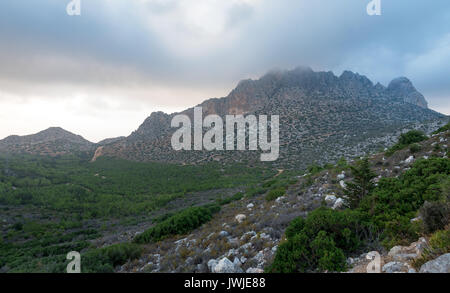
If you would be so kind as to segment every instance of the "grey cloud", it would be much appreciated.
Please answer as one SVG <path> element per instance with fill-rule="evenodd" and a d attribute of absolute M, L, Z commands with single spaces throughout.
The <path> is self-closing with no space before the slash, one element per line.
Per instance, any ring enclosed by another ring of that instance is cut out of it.
<path fill-rule="evenodd" d="M 187 49 L 181 41 L 175 51 L 167 47 L 162 36 L 155 33 L 164 27 L 149 27 L 148 18 L 155 16 L 165 17 L 178 8 L 179 0 L 143 2 L 127 0 L 106 1 L 102 0 L 83 1 L 82 16 L 78 18 L 65 15 L 65 6 L 68 1 L 56 0 L 6 0 L 0 2 L 0 79 L 41 83 L 62 82 L 103 86 L 118 86 L 132 83 L 145 85 L 151 83 L 163 86 L 191 86 L 200 88 L 206 85 L 231 88 L 237 80 L 262 74 L 272 68 L 292 68 L 298 65 L 308 65 L 316 69 L 339 71 L 346 69 L 357 71 L 385 84 L 395 77 L 406 75 L 426 94 L 428 99 L 447 99 L 450 92 L 450 59 L 440 47 L 450 32 L 450 4 L 449 0 L 419 1 L 398 0 L 394 1 L 382 0 L 383 16 L 371 17 L 364 12 L 369 0 L 348 0 L 344 1 L 328 0 L 315 1 L 297 0 L 263 0 L 232 5 L 226 12 L 226 25 L 222 36 L 217 37 L 219 45 L 194 56 L 183 55 Z M 186 28 L 180 27 L 178 32 L 187 33 Z M 440 62 L 431 64 L 438 54 Z"/>

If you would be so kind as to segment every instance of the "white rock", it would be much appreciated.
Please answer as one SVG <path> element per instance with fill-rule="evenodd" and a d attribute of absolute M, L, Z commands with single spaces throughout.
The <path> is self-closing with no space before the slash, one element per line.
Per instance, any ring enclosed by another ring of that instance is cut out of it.
<path fill-rule="evenodd" d="M 234 265 L 240 267 L 241 267 L 242 264 L 239 258 L 235 257 L 234 261 L 233 262 Z"/>
<path fill-rule="evenodd" d="M 254 206 L 254 204 L 253 203 L 249 203 L 247 206 L 248 209 L 252 209 Z"/>
<path fill-rule="evenodd" d="M 235 216 L 235 218 L 238 223 L 242 223 L 246 218 L 246 215 L 242 214 L 239 214 Z"/>
<path fill-rule="evenodd" d="M 389 262 L 383 266 L 382 271 L 388 273 L 395 273 L 407 271 L 408 267 L 405 263 L 399 262 Z"/>
<path fill-rule="evenodd" d="M 414 160 L 414 156 L 412 156 L 408 157 L 405 161 L 405 164 L 411 164 Z"/>
<path fill-rule="evenodd" d="M 265 273 L 264 272 L 264 270 L 257 268 L 248 268 L 246 271 L 246 273 L 253 274 Z"/>
<path fill-rule="evenodd" d="M 446 254 L 442 255 L 435 259 L 428 262 L 421 266 L 419 273 L 450 273 L 450 253 Z"/>
<path fill-rule="evenodd" d="M 333 209 L 339 209 L 343 207 L 344 205 L 344 200 L 342 198 L 338 198 L 334 204 L 332 208 Z"/>
<path fill-rule="evenodd" d="M 332 195 L 326 195 L 325 200 L 327 203 L 331 205 L 335 203 L 336 199 L 336 196 Z"/>
<path fill-rule="evenodd" d="M 283 196 L 279 197 L 275 200 L 276 203 L 280 203 L 281 201 L 285 199 L 285 197 Z"/>
<path fill-rule="evenodd" d="M 237 266 L 227 258 L 225 257 L 223 257 L 213 269 L 213 272 L 218 273 L 241 273 L 243 272 L 241 268 Z"/>
<path fill-rule="evenodd" d="M 339 183 L 342 188 L 346 188 L 346 184 L 345 184 L 344 180 L 341 180 Z"/>
<path fill-rule="evenodd" d="M 340 173 L 342 174 L 338 174 L 337 177 L 338 180 L 342 180 L 345 179 L 345 173 Z"/>
<path fill-rule="evenodd" d="M 226 231 L 222 231 L 218 234 L 222 237 L 225 237 L 229 235 L 230 234 Z"/>
<path fill-rule="evenodd" d="M 215 266 L 219 263 L 218 262 L 216 259 L 212 259 L 208 261 L 207 265 L 210 271 L 213 272 L 214 272 L 214 270 Z"/>

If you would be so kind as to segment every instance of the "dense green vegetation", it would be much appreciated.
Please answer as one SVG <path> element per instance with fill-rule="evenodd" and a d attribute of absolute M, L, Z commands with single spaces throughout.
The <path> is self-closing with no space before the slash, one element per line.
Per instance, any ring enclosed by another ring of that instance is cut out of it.
<path fill-rule="evenodd" d="M 135 237 L 133 241 L 136 243 L 149 243 L 158 241 L 170 236 L 181 234 L 185 234 L 207 222 L 211 219 L 214 213 L 220 210 L 220 206 L 212 205 L 213 206 L 197 207 L 192 207 L 175 214 L 171 216 Z"/>
<path fill-rule="evenodd" d="M 441 127 L 437 130 L 432 134 L 436 134 L 450 130 L 450 123 L 446 124 L 446 125 Z"/>
<path fill-rule="evenodd" d="M 345 271 L 345 256 L 357 252 L 358 248 L 377 244 L 374 240 L 380 241 L 387 249 L 398 244 L 407 244 L 416 240 L 425 228 L 411 221 L 419 212 L 420 207 L 424 206 L 428 213 L 423 215 L 425 223 L 430 222 L 439 224 L 433 224 L 433 230 L 449 225 L 448 212 L 436 207 L 448 206 L 449 197 L 448 192 L 448 186 L 450 178 L 450 160 L 441 158 L 434 158 L 427 160 L 418 160 L 412 168 L 399 177 L 381 179 L 377 187 L 368 189 L 368 193 L 358 199 L 357 208 L 340 211 L 322 208 L 310 213 L 306 219 L 300 218 L 293 221 L 286 231 L 286 241 L 279 246 L 274 262 L 267 270 L 271 272 L 290 272 L 321 271 L 329 270 L 334 271 Z M 362 162 L 352 169 L 361 177 L 367 179 L 372 177 L 370 169 Z M 439 202 L 432 211 L 423 204 L 427 202 Z M 365 183 L 357 180 L 352 183 L 359 189 L 363 188 Z"/>
<path fill-rule="evenodd" d="M 336 211 L 326 208 L 321 208 L 314 211 L 305 219 L 300 217 L 292 221 L 286 232 L 287 241 L 281 244 L 278 248 L 274 262 L 267 270 L 270 272 L 287 273 L 298 272 L 307 272 L 317 270 L 322 271 L 326 270 L 337 271 L 341 271 L 345 269 L 345 252 L 353 251 L 360 247 L 363 243 L 363 236 L 368 229 L 368 223 L 361 222 L 362 216 L 358 211 L 347 210 L 343 211 Z"/>
<path fill-rule="evenodd" d="M 142 251 L 142 247 L 136 244 L 130 243 L 119 243 L 121 244 L 116 244 L 106 247 L 98 249 L 93 249 L 88 251 L 82 255 L 83 264 L 81 267 L 82 273 L 110 273 L 114 272 L 114 268 L 125 263 L 126 261 L 136 259 L 141 255 Z"/>
<path fill-rule="evenodd" d="M 256 168 L 243 168 L 238 165 L 223 167 L 218 164 L 210 164 L 202 166 L 180 166 L 167 164 L 149 163 L 140 163 L 121 160 L 101 159 L 93 163 L 82 161 L 74 157 L 56 158 L 14 157 L 10 158 L 0 158 L 0 204 L 7 205 L 30 205 L 58 211 L 85 219 L 105 217 L 120 217 L 147 213 L 158 209 L 173 200 L 191 192 L 245 185 L 258 182 L 266 174 L 264 170 Z"/>
<path fill-rule="evenodd" d="M 154 163 L 144 163 L 102 158 L 92 164 L 88 160 L 75 156 L 53 157 L 43 157 L 23 155 L 0 156 L 0 271 L 17 272 L 64 272 L 67 261 L 65 257 L 68 252 L 73 250 L 82 252 L 83 263 L 88 261 L 87 266 L 82 266 L 82 271 L 110 271 L 124 259 L 131 258 L 135 255 L 133 246 L 116 246 L 110 249 L 97 250 L 91 241 L 100 237 L 109 228 L 122 225 L 134 225 L 145 219 L 149 220 L 154 218 L 153 223 L 175 223 L 176 226 L 168 230 L 174 233 L 186 230 L 177 224 L 181 216 L 173 211 L 162 215 L 159 211 L 173 201 L 183 202 L 194 192 L 242 186 L 256 186 L 261 181 L 274 176 L 277 172 L 261 168 L 245 168 L 238 164 L 225 166 L 215 163 L 199 166 L 184 166 Z M 218 203 L 225 204 L 243 196 L 239 194 Z M 200 223 L 210 218 L 210 214 L 204 213 L 199 217 Z M 177 204 L 176 209 L 183 208 Z"/>
<path fill-rule="evenodd" d="M 351 171 L 353 178 L 353 182 L 347 182 L 346 185 L 345 193 L 349 207 L 351 208 L 355 208 L 359 207 L 361 200 L 369 194 L 375 187 L 373 180 L 377 175 L 370 169 L 370 165 L 368 159 L 364 158 L 362 161 L 357 162 L 355 166 L 350 166 Z"/>
<path fill-rule="evenodd" d="M 399 138 L 398 143 L 391 147 L 386 153 L 387 157 L 391 155 L 397 151 L 405 148 L 412 144 L 420 142 L 425 140 L 429 138 L 422 132 L 417 130 L 411 130 L 411 131 L 401 134 Z"/>

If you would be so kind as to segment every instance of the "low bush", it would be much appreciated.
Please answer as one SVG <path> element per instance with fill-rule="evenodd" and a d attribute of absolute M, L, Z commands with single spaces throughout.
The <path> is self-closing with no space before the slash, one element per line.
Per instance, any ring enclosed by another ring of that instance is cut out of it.
<path fill-rule="evenodd" d="M 398 142 L 387 151 L 385 155 L 390 156 L 397 151 L 403 149 L 408 146 L 414 143 L 417 143 L 425 140 L 429 138 L 422 132 L 417 130 L 412 130 L 408 132 L 400 135 Z"/>
<path fill-rule="evenodd" d="M 265 198 L 267 201 L 271 201 L 276 199 L 284 195 L 286 191 L 286 188 L 284 187 L 280 187 L 273 189 L 269 191 L 265 197 Z"/>
<path fill-rule="evenodd" d="M 356 251 L 364 242 L 364 240 L 370 229 L 370 225 L 365 223 L 361 214 L 357 211 L 348 210 L 342 211 L 337 211 L 323 207 L 310 213 L 306 219 L 300 218 L 294 219 L 286 230 L 286 234 L 287 240 L 280 245 L 272 265 L 267 268 L 266 271 L 276 273 L 306 272 L 319 270 L 320 271 L 342 271 L 346 269 L 345 257 L 345 253 Z"/>
<path fill-rule="evenodd" d="M 207 222 L 212 218 L 213 214 L 219 211 L 220 207 L 216 205 L 208 205 L 210 206 L 196 207 L 191 207 L 171 216 L 165 220 L 157 224 L 151 228 L 136 236 L 133 241 L 136 243 L 145 243 L 156 242 L 172 235 L 185 234 Z"/>
<path fill-rule="evenodd" d="M 431 233 L 435 231 L 443 229 L 449 223 L 450 217 L 450 206 L 448 203 L 438 202 L 427 202 L 420 208 L 420 214 L 423 220 L 424 227 L 425 233 Z"/>
<path fill-rule="evenodd" d="M 446 124 L 445 126 L 441 127 L 437 130 L 434 132 L 432 133 L 434 134 L 438 134 L 442 132 L 444 132 L 450 130 L 450 123 Z"/>
<path fill-rule="evenodd" d="M 131 243 L 121 243 L 102 248 L 90 250 L 81 256 L 81 269 L 83 273 L 109 273 L 113 272 L 115 267 L 123 264 L 129 260 L 137 259 L 142 253 L 142 249 L 139 245 Z"/>
<path fill-rule="evenodd" d="M 412 153 L 416 153 L 422 150 L 422 148 L 420 144 L 416 143 L 415 143 L 411 145 L 410 148 L 410 152 Z"/>

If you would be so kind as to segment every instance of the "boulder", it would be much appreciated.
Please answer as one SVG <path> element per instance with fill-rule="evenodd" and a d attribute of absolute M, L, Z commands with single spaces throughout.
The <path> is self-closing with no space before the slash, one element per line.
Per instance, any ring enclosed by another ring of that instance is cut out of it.
<path fill-rule="evenodd" d="M 254 206 L 254 204 L 253 203 L 249 203 L 247 206 L 248 209 L 252 209 Z"/>
<path fill-rule="evenodd" d="M 235 218 L 238 223 L 242 223 L 246 218 L 246 215 L 242 214 L 239 214 L 235 216 Z"/>
<path fill-rule="evenodd" d="M 394 262 L 390 262 L 384 265 L 382 269 L 383 272 L 388 273 L 396 273 L 407 272 L 409 269 L 408 265 L 404 263 L 395 261 Z"/>
<path fill-rule="evenodd" d="M 408 157 L 405 161 L 405 164 L 411 164 L 414 160 L 414 156 L 412 156 Z"/>
<path fill-rule="evenodd" d="M 214 271 L 215 266 L 219 263 L 218 262 L 216 259 L 212 259 L 210 260 L 209 260 L 207 264 L 208 268 L 211 272 L 215 272 Z"/>
<path fill-rule="evenodd" d="M 339 183 L 342 188 L 346 188 L 346 184 L 345 184 L 344 180 L 340 180 L 340 182 Z"/>
<path fill-rule="evenodd" d="M 334 195 L 326 195 L 325 200 L 326 203 L 332 205 L 334 204 L 336 200 L 336 196 Z"/>
<path fill-rule="evenodd" d="M 226 231 L 222 231 L 218 234 L 222 237 L 225 237 L 229 235 L 230 234 Z"/>
<path fill-rule="evenodd" d="M 225 257 L 221 259 L 213 269 L 213 272 L 218 273 L 241 273 L 243 272 L 241 268 L 237 266 L 227 258 Z"/>
<path fill-rule="evenodd" d="M 419 272 L 422 273 L 450 273 L 450 253 L 449 253 L 442 255 L 437 258 L 426 263 L 422 265 Z"/>
<path fill-rule="evenodd" d="M 343 207 L 344 205 L 344 200 L 342 198 L 338 198 L 335 202 L 332 208 L 333 209 L 339 209 Z"/>
<path fill-rule="evenodd" d="M 264 270 L 257 268 L 248 268 L 246 271 L 246 273 L 253 274 L 260 273 L 264 273 Z"/>

